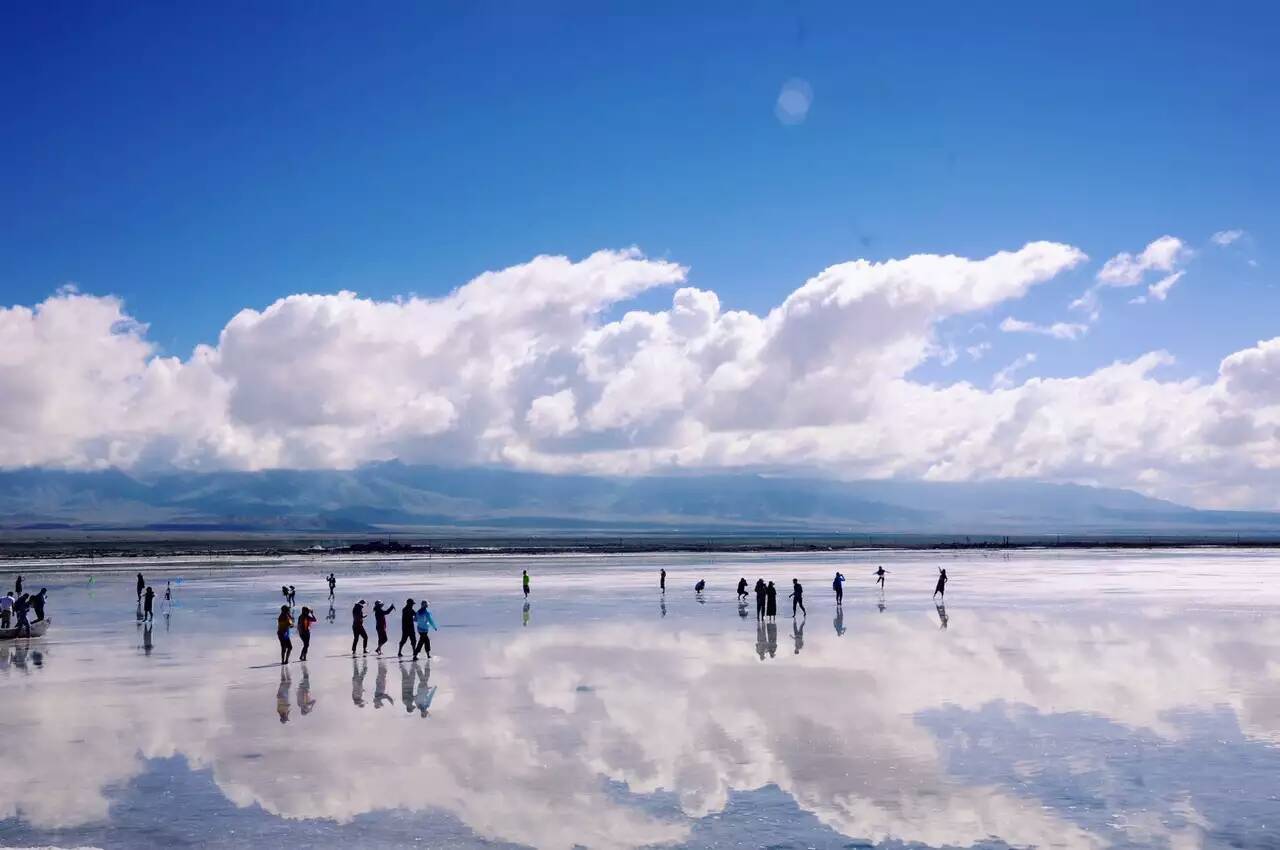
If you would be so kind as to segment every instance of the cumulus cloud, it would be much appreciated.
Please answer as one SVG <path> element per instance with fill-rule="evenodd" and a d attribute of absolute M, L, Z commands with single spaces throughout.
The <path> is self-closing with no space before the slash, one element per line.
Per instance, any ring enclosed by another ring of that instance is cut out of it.
<path fill-rule="evenodd" d="M 1006 317 L 999 326 L 1001 331 L 1009 333 L 1029 333 L 1045 335 L 1058 339 L 1069 340 L 1077 339 L 1087 333 L 1089 326 L 1085 324 L 1077 323 L 1056 322 L 1049 325 L 1042 325 L 1010 317 Z"/>
<path fill-rule="evenodd" d="M 1109 259 L 1097 274 L 1098 281 L 1111 286 L 1126 287 L 1140 284 L 1148 271 L 1171 272 L 1179 264 L 1185 261 L 1190 252 L 1182 241 L 1175 237 L 1166 235 L 1154 240 L 1138 255 L 1123 252 Z"/>
<path fill-rule="evenodd" d="M 1177 270 L 1191 258 L 1193 253 L 1182 240 L 1172 236 L 1165 235 L 1148 244 L 1144 250 L 1138 254 L 1122 252 L 1107 260 L 1096 276 L 1096 283 L 1070 304 L 1071 308 L 1086 311 L 1094 321 L 1098 317 L 1100 290 L 1108 288 L 1126 288 L 1140 285 L 1146 281 L 1149 272 L 1164 272 L 1167 276 L 1150 288 L 1147 295 L 1132 299 L 1130 303 L 1144 303 L 1148 300 L 1164 300 L 1169 290 L 1182 276 L 1182 272 Z"/>
<path fill-rule="evenodd" d="M 1245 381 L 1243 364 L 1213 381 L 1160 381 L 1156 373 L 1170 358 L 1157 352 L 1077 377 L 1014 382 L 1007 367 L 990 393 L 964 382 L 935 387 L 912 380 L 912 370 L 947 351 L 936 339 L 937 324 L 952 317 L 982 315 L 1085 261 L 1085 253 L 1067 244 L 1036 242 L 978 259 L 923 254 L 884 262 L 852 261 L 823 269 L 765 314 L 725 309 L 715 293 L 689 285 L 685 267 L 630 251 L 602 251 L 578 261 L 548 256 L 478 277 L 444 297 L 375 301 L 350 293 L 293 295 L 231 317 L 215 344 L 198 346 L 186 359 L 162 356 L 118 299 L 63 290 L 35 307 L 0 308 L 0 466 L 187 468 L 347 467 L 371 461 L 498 464 L 538 470 L 634 474 L 678 468 L 770 467 L 815 468 L 849 477 L 1033 477 L 1127 486 L 1200 504 L 1275 506 L 1280 398 L 1250 409 L 1263 386 L 1277 386 L 1269 371 Z M 675 286 L 670 308 L 612 313 L 643 291 Z M 1251 439 L 1228 448 L 1203 436 L 1247 413 Z M 1154 269 L 1180 253 L 1166 246 L 1128 260 Z M 1069 338 L 1080 327 L 1061 322 L 1038 332 Z M 1030 331 L 1031 325 L 1007 318 L 1004 331 Z M 1151 288 L 1167 295 L 1176 271 Z M 1242 351 L 1227 363 L 1253 361 Z"/>
<path fill-rule="evenodd" d="M 1216 232 L 1210 237 L 1211 242 L 1220 247 L 1225 247 L 1230 245 L 1238 240 L 1244 235 L 1244 231 L 1240 229 L 1229 229 Z"/>

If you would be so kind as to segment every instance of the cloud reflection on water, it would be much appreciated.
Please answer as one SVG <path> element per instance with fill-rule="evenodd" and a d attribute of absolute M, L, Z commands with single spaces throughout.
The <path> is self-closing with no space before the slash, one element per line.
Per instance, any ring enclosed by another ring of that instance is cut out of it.
<path fill-rule="evenodd" d="M 245 659 L 272 657 L 273 638 L 245 638 L 172 662 L 114 654 L 91 644 L 75 659 L 49 652 L 42 670 L 6 669 L 3 729 L 10 751 L 0 771 L 0 818 L 16 816 L 39 828 L 70 827 L 107 818 L 113 793 L 145 769 L 144 760 L 182 755 L 194 769 L 209 768 L 220 791 L 238 806 L 257 805 L 278 817 L 349 820 L 364 813 L 397 809 L 447 811 L 482 837 L 545 848 L 629 847 L 686 841 L 695 820 L 724 810 L 733 792 L 777 786 L 827 826 L 848 838 L 965 846 L 995 838 L 1012 845 L 1096 848 L 1112 843 L 1106 833 L 1073 817 L 1059 801 L 1037 793 L 1034 756 L 1020 787 L 956 771 L 956 752 L 939 743 L 938 711 L 968 716 L 995 711 L 1096 717 L 1176 746 L 1196 712 L 1231 712 L 1243 736 L 1261 748 L 1280 744 L 1280 623 L 1205 616 L 1190 619 L 1141 614 L 1077 621 L 1047 612 L 952 613 L 950 628 L 942 632 L 936 614 L 851 614 L 845 638 L 798 640 L 799 630 L 784 622 L 786 649 L 761 657 L 756 629 L 714 634 L 658 629 L 652 622 L 605 622 L 523 629 L 515 636 L 451 633 L 445 657 L 432 665 L 317 657 L 304 667 L 246 671 Z M 1170 811 L 1129 811 L 1116 829 L 1138 842 L 1170 845 L 1193 838 L 1211 811 L 1181 818 L 1178 829 L 1161 827 Z M 672 792 L 683 818 L 644 804 L 645 795 Z M 1081 764 L 1098 771 L 1090 752 L 1079 752 Z M 43 764 L 40 772 L 14 770 L 19 764 Z"/>

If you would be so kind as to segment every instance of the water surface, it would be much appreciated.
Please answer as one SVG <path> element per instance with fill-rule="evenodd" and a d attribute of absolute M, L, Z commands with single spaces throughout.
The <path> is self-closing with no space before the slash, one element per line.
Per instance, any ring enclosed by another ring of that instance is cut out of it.
<path fill-rule="evenodd" d="M 859 552 L 798 557 L 732 556 L 424 560 L 405 564 L 341 563 L 332 624 L 323 577 L 331 562 L 300 559 L 214 569 L 140 562 L 156 589 L 173 582 L 173 607 L 158 601 L 154 625 L 137 622 L 132 572 L 63 571 L 26 576 L 27 586 L 49 586 L 55 626 L 45 639 L 0 646 L 0 844 L 117 847 L 363 846 L 698 847 L 1280 847 L 1280 558 L 1265 552 L 1198 551 L 965 554 Z M 442 626 L 430 664 L 396 659 L 400 612 L 393 614 L 388 658 L 350 657 L 350 606 L 359 597 L 395 602 L 426 596 Z M 298 601 L 320 611 L 309 663 L 279 668 L 274 628 L 282 583 L 298 585 Z M 782 616 L 764 627 L 733 598 L 738 576 L 776 581 Z M 792 621 L 787 597 L 793 575 L 804 583 L 808 616 Z M 930 598 L 938 564 L 952 576 L 944 609 Z M 836 568 L 849 577 L 843 609 L 835 608 L 830 584 Z M 890 571 L 885 593 L 876 591 L 871 573 L 880 562 Z M 522 566 L 534 575 L 527 608 L 518 588 Z M 669 570 L 666 597 L 657 590 L 658 567 Z"/>

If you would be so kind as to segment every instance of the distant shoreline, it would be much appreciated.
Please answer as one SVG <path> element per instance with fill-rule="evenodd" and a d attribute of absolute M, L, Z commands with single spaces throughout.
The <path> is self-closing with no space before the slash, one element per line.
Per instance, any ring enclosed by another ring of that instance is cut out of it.
<path fill-rule="evenodd" d="M 1212 548 L 1237 549 L 1280 548 L 1280 535 L 1189 534 L 955 535 L 904 534 L 724 536 L 685 535 L 616 537 L 606 536 L 431 538 L 413 535 L 389 535 L 374 539 L 284 535 L 237 536 L 218 534 L 179 538 L 125 534 L 96 536 L 87 534 L 81 539 L 36 539 L 0 533 L 0 562 L 61 561 L 83 566 L 99 561 L 127 561 L 146 558 L 263 558 L 308 557 L 320 559 L 367 558 L 386 561 L 434 557 L 675 554 L 798 554 L 821 552 L 897 550 L 991 552 L 1054 549 L 1167 549 Z"/>

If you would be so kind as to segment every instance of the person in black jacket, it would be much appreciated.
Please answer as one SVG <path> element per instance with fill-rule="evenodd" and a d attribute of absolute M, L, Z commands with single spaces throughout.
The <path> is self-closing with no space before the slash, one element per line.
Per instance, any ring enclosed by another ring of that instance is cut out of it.
<path fill-rule="evenodd" d="M 38 593 L 30 597 L 30 603 L 35 613 L 36 617 L 34 622 L 39 623 L 45 619 L 45 605 L 47 594 L 47 588 L 42 588 Z"/>
<path fill-rule="evenodd" d="M 14 603 L 13 608 L 15 619 L 16 636 L 23 636 L 30 637 L 31 631 L 28 617 L 30 609 L 30 598 L 29 594 L 23 594 L 18 597 Z"/>
<path fill-rule="evenodd" d="M 383 645 L 387 643 L 388 639 L 387 630 L 387 616 L 395 610 L 394 604 L 383 608 L 381 601 L 375 599 L 374 608 L 375 624 L 378 641 L 375 651 L 376 654 L 381 655 Z"/>
<path fill-rule="evenodd" d="M 414 617 L 414 609 L 415 601 L 409 597 L 402 608 L 402 634 L 397 651 L 398 657 L 402 656 L 404 647 L 407 642 L 412 650 L 416 644 L 416 637 Z"/>
<path fill-rule="evenodd" d="M 772 580 L 766 585 L 766 617 L 771 618 L 776 617 L 777 611 L 777 591 Z"/>
<path fill-rule="evenodd" d="M 368 636 L 363 624 L 366 615 L 364 612 L 365 601 L 361 599 L 353 606 L 352 613 L 352 622 L 353 640 L 351 654 L 355 656 L 357 644 L 363 639 L 363 654 L 367 655 Z"/>
<path fill-rule="evenodd" d="M 759 577 L 754 588 L 756 599 L 756 613 L 757 619 L 762 621 L 765 619 L 767 590 L 764 580 Z"/>
<path fill-rule="evenodd" d="M 790 597 L 793 602 L 793 610 L 792 617 L 795 619 L 797 608 L 807 616 L 807 611 L 803 603 L 803 590 L 802 586 L 797 579 L 793 578 L 793 591 Z"/>

